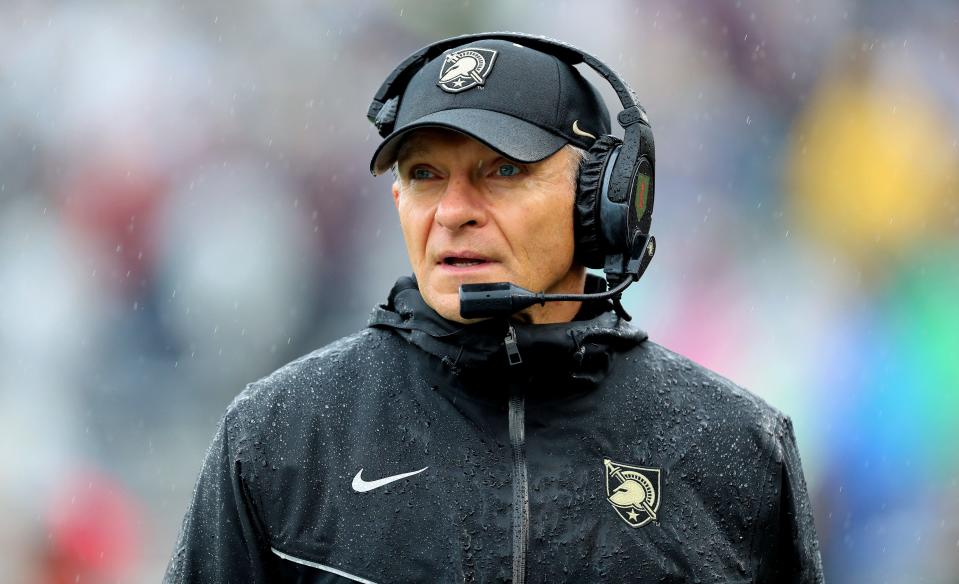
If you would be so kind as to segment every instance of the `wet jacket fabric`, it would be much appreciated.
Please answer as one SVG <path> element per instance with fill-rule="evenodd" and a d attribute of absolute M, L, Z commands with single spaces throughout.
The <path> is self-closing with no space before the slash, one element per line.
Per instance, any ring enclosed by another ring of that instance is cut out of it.
<path fill-rule="evenodd" d="M 442 319 L 425 304 L 412 278 L 401 278 L 385 303 L 374 310 L 367 328 L 301 358 L 247 387 L 229 407 L 209 449 L 166 576 L 167 582 L 821 582 L 819 547 L 790 420 L 748 391 L 653 342 L 615 315 L 608 304 L 587 304 L 572 323 L 533 326 L 496 319 L 465 327 Z M 603 282 L 590 276 L 589 288 Z"/>

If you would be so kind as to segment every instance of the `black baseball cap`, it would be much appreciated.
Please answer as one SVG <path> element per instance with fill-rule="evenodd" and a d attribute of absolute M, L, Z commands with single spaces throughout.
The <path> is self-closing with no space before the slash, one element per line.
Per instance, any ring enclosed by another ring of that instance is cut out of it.
<path fill-rule="evenodd" d="M 369 166 L 374 175 L 385 172 L 396 160 L 398 150 L 404 138 L 416 129 L 434 127 L 454 130 L 474 138 L 509 159 L 527 163 L 544 160 L 568 143 L 588 149 L 599 136 L 610 133 L 609 113 L 599 93 L 574 67 L 554 56 L 510 41 L 487 39 L 471 42 L 445 52 L 423 66 L 411 79 L 400 99 L 393 130 L 376 149 Z"/>

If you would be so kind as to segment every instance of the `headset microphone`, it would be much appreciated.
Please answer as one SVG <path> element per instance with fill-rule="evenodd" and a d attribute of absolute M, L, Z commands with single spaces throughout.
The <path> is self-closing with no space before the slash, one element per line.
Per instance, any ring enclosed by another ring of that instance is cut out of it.
<path fill-rule="evenodd" d="M 634 252 L 625 263 L 619 263 L 620 270 L 606 266 L 607 281 L 613 286 L 609 291 L 589 294 L 555 294 L 535 293 L 509 282 L 470 284 L 464 284 L 459 287 L 460 315 L 467 319 L 507 317 L 532 305 L 555 301 L 595 301 L 612 299 L 615 311 L 627 321 L 632 318 L 623 308 L 620 302 L 621 294 L 632 283 L 639 280 L 645 271 L 655 253 L 655 238 L 649 235 L 644 239 L 634 241 Z"/>

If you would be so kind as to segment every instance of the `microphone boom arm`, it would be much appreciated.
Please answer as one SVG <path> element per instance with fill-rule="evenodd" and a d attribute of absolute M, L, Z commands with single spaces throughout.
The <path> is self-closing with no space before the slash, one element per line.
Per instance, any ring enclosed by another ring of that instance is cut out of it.
<path fill-rule="evenodd" d="M 459 287 L 460 310 L 461 317 L 469 319 L 484 318 L 507 317 L 532 305 L 556 301 L 598 301 L 612 299 L 616 313 L 627 321 L 632 319 L 621 306 L 620 299 L 624 290 L 643 275 L 655 252 L 655 238 L 650 235 L 645 237 L 637 237 L 634 241 L 633 253 L 625 259 L 621 253 L 609 257 L 605 269 L 608 281 L 613 287 L 608 291 L 585 294 L 547 294 L 543 292 L 536 293 L 509 282 L 470 284 L 464 284 Z"/>

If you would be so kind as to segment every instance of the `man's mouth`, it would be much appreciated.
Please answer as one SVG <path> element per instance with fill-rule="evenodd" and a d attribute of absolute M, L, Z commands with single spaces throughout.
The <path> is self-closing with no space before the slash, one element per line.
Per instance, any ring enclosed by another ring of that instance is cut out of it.
<path fill-rule="evenodd" d="M 447 257 L 443 259 L 443 263 L 447 265 L 459 267 L 467 267 L 479 265 L 485 263 L 487 263 L 486 260 L 470 258 L 456 257 Z"/>
<path fill-rule="evenodd" d="M 480 268 L 493 263 L 490 259 L 474 251 L 464 249 L 462 250 L 447 250 L 440 255 L 440 265 L 459 270 L 467 270 L 475 268 Z"/>

